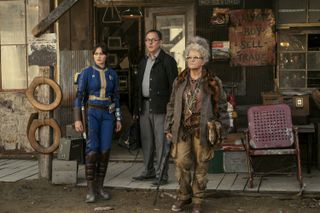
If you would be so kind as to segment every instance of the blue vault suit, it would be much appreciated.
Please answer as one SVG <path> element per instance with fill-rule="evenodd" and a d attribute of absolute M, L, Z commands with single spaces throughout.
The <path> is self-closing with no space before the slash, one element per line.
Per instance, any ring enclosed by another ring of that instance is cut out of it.
<path fill-rule="evenodd" d="M 76 98 L 74 103 L 74 107 L 80 109 L 84 106 L 88 105 L 87 117 L 88 131 L 88 135 L 86 147 L 86 154 L 92 151 L 103 153 L 111 148 L 113 131 L 114 130 L 115 120 L 121 120 L 119 96 L 119 89 L 118 76 L 115 70 L 110 68 L 100 69 L 97 65 L 93 65 L 84 69 L 78 76 L 77 81 L 78 86 Z"/>

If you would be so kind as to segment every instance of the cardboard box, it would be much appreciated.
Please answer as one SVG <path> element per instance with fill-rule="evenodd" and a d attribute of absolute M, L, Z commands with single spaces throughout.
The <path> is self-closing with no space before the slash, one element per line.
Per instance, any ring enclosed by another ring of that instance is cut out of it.
<path fill-rule="evenodd" d="M 280 93 L 272 92 L 262 92 L 261 95 L 262 97 L 263 105 L 275 104 L 279 104 L 283 103 L 283 97 Z"/>

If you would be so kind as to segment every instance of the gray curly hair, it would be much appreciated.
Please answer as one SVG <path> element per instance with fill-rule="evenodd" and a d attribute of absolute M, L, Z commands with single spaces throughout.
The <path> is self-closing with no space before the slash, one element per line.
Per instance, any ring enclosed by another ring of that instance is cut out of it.
<path fill-rule="evenodd" d="M 185 50 L 185 54 L 186 58 L 188 56 L 190 51 L 193 50 L 198 51 L 201 55 L 202 56 L 205 63 L 209 61 L 210 54 L 209 49 L 209 45 L 206 39 L 203 38 L 198 36 L 196 36 L 191 38 L 190 38 L 188 42 L 187 46 Z"/>

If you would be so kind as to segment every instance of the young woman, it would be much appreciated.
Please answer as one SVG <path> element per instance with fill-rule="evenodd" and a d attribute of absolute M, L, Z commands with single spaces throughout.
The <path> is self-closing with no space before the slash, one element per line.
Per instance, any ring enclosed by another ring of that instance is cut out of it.
<path fill-rule="evenodd" d="M 95 64 L 84 69 L 79 75 L 77 81 L 78 88 L 74 106 L 75 129 L 79 132 L 84 132 L 87 126 L 86 156 L 85 170 L 87 183 L 87 189 L 86 202 L 90 203 L 96 201 L 96 194 L 104 199 L 110 199 L 110 194 L 104 191 L 103 190 L 103 183 L 107 169 L 112 141 L 112 137 L 114 129 L 117 132 L 121 130 L 121 115 L 120 110 L 118 77 L 116 71 L 107 67 L 106 61 L 107 57 L 107 49 L 105 43 L 101 43 L 96 45 L 92 52 Z M 82 114 L 81 110 L 87 108 L 86 117 L 87 122 L 83 122 Z"/>

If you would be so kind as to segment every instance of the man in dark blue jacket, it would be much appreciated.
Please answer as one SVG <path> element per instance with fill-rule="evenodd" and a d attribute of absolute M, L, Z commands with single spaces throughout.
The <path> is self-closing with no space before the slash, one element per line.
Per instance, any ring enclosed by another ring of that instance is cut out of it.
<path fill-rule="evenodd" d="M 134 111 L 134 117 L 140 117 L 141 141 L 145 168 L 142 174 L 132 178 L 136 180 L 144 180 L 156 178 L 159 178 L 159 171 L 162 152 L 165 142 L 164 127 L 164 123 L 166 111 L 166 106 L 169 101 L 173 82 L 178 75 L 177 64 L 174 58 L 163 51 L 160 47 L 162 40 L 162 35 L 160 31 L 156 30 L 151 30 L 146 33 L 145 40 L 145 44 L 148 51 L 147 55 L 141 60 L 138 66 L 138 72 L 136 86 L 135 106 Z M 168 179 L 167 171 L 168 167 L 167 165 L 161 183 L 162 184 L 166 184 Z M 154 154 L 156 154 L 156 167 L 154 167 Z"/>

